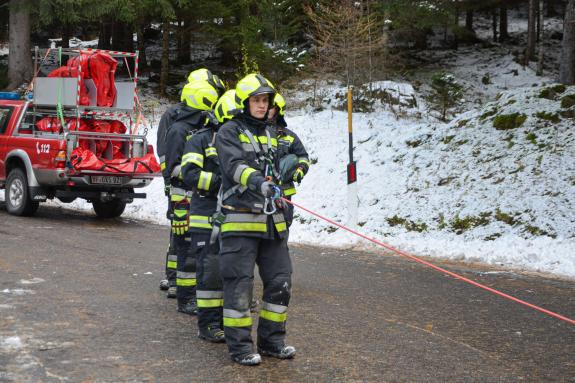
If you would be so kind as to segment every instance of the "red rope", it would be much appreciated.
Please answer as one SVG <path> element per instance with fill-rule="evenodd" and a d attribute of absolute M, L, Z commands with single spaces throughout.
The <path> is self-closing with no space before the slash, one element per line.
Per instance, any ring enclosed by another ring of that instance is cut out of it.
<path fill-rule="evenodd" d="M 287 199 L 282 197 L 282 200 L 311 214 L 331 224 L 343 229 L 367 240 L 405 257 L 434 269 L 470 284 L 510 300 L 539 311 L 556 318 L 564 321 L 572 325 L 575 325 L 575 320 L 569 318 L 535 305 L 514 297 L 497 290 L 484 285 L 447 270 L 407 253 L 397 249 L 391 246 L 353 230 L 344 226 Z"/>

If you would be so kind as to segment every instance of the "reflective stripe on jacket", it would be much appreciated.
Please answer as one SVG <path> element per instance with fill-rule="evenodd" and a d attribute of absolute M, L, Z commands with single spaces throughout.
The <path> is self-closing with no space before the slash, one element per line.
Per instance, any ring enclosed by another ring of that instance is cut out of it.
<path fill-rule="evenodd" d="M 217 149 L 211 144 L 214 140 L 214 130 L 210 128 L 205 128 L 196 132 L 186 143 L 183 157 L 182 158 L 182 174 L 184 183 L 186 188 L 193 191 L 193 195 L 190 210 L 190 231 L 208 231 L 212 229 L 211 218 L 216 211 L 217 203 L 217 196 L 221 183 L 221 179 Z"/>

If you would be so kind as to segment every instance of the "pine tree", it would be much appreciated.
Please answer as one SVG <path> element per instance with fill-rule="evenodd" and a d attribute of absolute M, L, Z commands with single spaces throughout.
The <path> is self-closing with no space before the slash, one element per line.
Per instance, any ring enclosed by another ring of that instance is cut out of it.
<path fill-rule="evenodd" d="M 441 120 L 446 122 L 447 113 L 449 109 L 459 104 L 461 98 L 463 93 L 463 88 L 451 74 L 445 72 L 441 72 L 435 74 L 432 78 L 431 87 L 433 91 L 432 97 L 430 99 L 435 106 L 437 107 L 441 114 Z"/>

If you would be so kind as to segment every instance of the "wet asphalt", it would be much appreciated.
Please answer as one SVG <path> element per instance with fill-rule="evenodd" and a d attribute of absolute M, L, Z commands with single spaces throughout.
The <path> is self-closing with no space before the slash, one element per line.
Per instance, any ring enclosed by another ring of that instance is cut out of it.
<path fill-rule="evenodd" d="M 100 221 L 94 215 L 42 206 L 34 218 L 10 217 L 0 203 L 0 382 L 197 382 L 201 381 L 280 382 L 575 382 L 575 326 L 514 303 L 405 259 L 380 252 L 357 252 L 335 249 L 290 246 L 294 268 L 292 300 L 288 317 L 288 342 L 298 349 L 295 360 L 282 361 L 266 358 L 259 367 L 242 367 L 231 362 L 224 345 L 206 343 L 197 338 L 196 319 L 176 312 L 176 303 L 159 290 L 169 228 L 126 219 Z M 495 269 L 491 267 L 433 260 L 437 264 L 464 276 L 569 317 L 575 317 L 575 281 Z"/>

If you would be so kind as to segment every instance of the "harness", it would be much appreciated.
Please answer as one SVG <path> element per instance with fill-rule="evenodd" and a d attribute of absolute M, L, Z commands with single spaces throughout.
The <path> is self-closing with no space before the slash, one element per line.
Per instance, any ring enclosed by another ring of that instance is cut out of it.
<path fill-rule="evenodd" d="M 267 141 L 267 153 L 259 142 L 250 130 L 243 128 L 240 124 L 240 133 L 247 137 L 256 154 L 256 158 L 255 162 L 268 180 L 280 180 L 280 175 L 274 165 L 274 155 L 276 151 L 273 147 L 270 133 L 266 125 L 265 130 Z M 212 219 L 213 228 L 210 238 L 210 245 L 214 245 L 220 232 L 220 226 L 225 222 L 225 216 L 222 212 L 223 202 L 237 192 L 241 194 L 247 190 L 247 186 L 236 184 L 225 192 L 223 190 L 223 183 L 220 187 L 218 194 L 216 211 Z M 277 210 L 274 201 L 282 194 L 278 187 L 279 195 L 274 194 L 274 197 L 266 197 L 264 202 L 263 213 L 267 215 L 273 215 Z"/>

